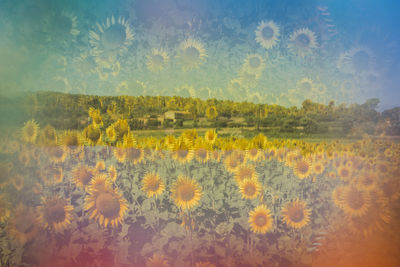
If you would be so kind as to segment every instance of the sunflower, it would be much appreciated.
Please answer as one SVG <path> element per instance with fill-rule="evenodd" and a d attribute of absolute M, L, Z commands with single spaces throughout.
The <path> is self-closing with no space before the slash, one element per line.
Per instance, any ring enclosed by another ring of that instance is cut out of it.
<path fill-rule="evenodd" d="M 165 189 L 165 185 L 164 183 L 159 176 L 159 175 L 153 173 L 149 173 L 144 176 L 144 177 L 142 181 L 142 190 L 146 193 L 147 197 L 151 197 L 156 196 L 156 197 L 162 194 Z"/>
<path fill-rule="evenodd" d="M 365 214 L 367 212 L 370 205 L 370 197 L 367 191 L 362 190 L 352 185 L 351 185 L 344 187 L 340 201 L 342 208 L 348 215 L 355 216 L 361 216 Z"/>
<path fill-rule="evenodd" d="M 111 126 L 107 127 L 106 131 L 106 135 L 108 139 L 108 141 L 112 143 L 116 141 L 117 137 L 117 134 L 115 129 L 113 125 L 109 125 Z"/>
<path fill-rule="evenodd" d="M 243 181 L 247 179 L 252 180 L 257 180 L 257 175 L 253 166 L 251 165 L 241 165 L 236 169 L 234 173 L 237 184 L 240 185 Z"/>
<path fill-rule="evenodd" d="M 113 125 L 117 134 L 117 140 L 121 141 L 125 135 L 126 134 L 130 131 L 129 125 L 127 119 L 118 119 Z"/>
<path fill-rule="evenodd" d="M 93 170 L 86 165 L 79 165 L 73 170 L 72 175 L 72 179 L 75 184 L 79 187 L 83 189 L 86 189 L 87 185 L 88 186 L 95 174 Z"/>
<path fill-rule="evenodd" d="M 390 223 L 391 217 L 391 213 L 389 207 L 386 202 L 377 200 L 373 196 L 371 199 L 370 205 L 368 209 L 364 215 L 360 216 L 347 216 L 347 223 L 349 230 L 358 235 L 364 235 L 364 237 L 367 237 L 377 230 L 384 231 L 384 227 Z"/>
<path fill-rule="evenodd" d="M 97 22 L 97 31 L 89 31 L 89 40 L 90 44 L 94 47 L 95 54 L 108 53 L 106 54 L 117 55 L 117 54 L 122 55 L 126 52 L 128 48 L 132 43 L 134 36 L 129 24 L 125 18 L 120 17 L 116 20 L 113 15 L 111 18 L 107 18 L 105 22 L 101 25 Z"/>
<path fill-rule="evenodd" d="M 374 68 L 376 59 L 374 55 L 371 50 L 365 47 L 354 47 L 348 51 L 341 54 L 339 57 L 336 65 L 339 70 L 345 73 L 352 74 L 360 74 L 360 73 L 372 70 Z"/>
<path fill-rule="evenodd" d="M 125 162 L 127 155 L 127 149 L 123 147 L 122 143 L 118 142 L 116 146 L 113 151 L 114 152 L 114 156 L 117 160 L 120 164 L 121 163 Z"/>
<path fill-rule="evenodd" d="M 215 130 L 210 130 L 206 131 L 206 132 L 204 137 L 207 143 L 214 144 L 217 138 L 217 132 L 216 134 Z"/>
<path fill-rule="evenodd" d="M 53 229 L 58 232 L 66 228 L 71 222 L 73 216 L 72 212 L 74 208 L 68 204 L 67 200 L 61 198 L 55 195 L 48 197 L 42 197 L 42 205 L 38 208 L 39 214 L 39 220 L 46 228 Z"/>
<path fill-rule="evenodd" d="M 82 135 L 86 141 L 89 145 L 96 145 L 101 144 L 102 134 L 101 130 L 93 124 L 92 124 L 88 126 L 83 130 Z"/>
<path fill-rule="evenodd" d="M 144 157 L 144 150 L 140 148 L 130 147 L 132 148 L 127 148 L 127 158 L 130 159 L 133 164 L 138 164 L 143 161 Z"/>
<path fill-rule="evenodd" d="M 260 45 L 266 49 L 270 49 L 274 47 L 277 43 L 280 33 L 279 27 L 272 21 L 261 21 L 258 26 L 255 32 L 256 34 L 256 40 Z"/>
<path fill-rule="evenodd" d="M 22 204 L 19 204 L 13 214 L 8 224 L 8 231 L 12 237 L 16 239 L 22 246 L 34 238 L 39 232 L 40 228 L 38 224 L 38 216 L 33 209 Z"/>
<path fill-rule="evenodd" d="M 190 144 L 187 143 L 189 142 L 184 140 L 186 139 L 180 138 L 177 140 L 176 141 L 172 151 L 172 156 L 175 160 L 180 162 L 183 163 L 190 162 L 193 157 L 194 154 Z"/>
<path fill-rule="evenodd" d="M 67 152 L 63 146 L 53 146 L 47 148 L 47 152 L 49 156 L 51 161 L 54 163 L 60 163 L 64 162 L 67 155 Z"/>
<path fill-rule="evenodd" d="M 365 190 L 369 190 L 374 189 L 377 185 L 377 177 L 375 177 L 375 175 L 371 173 L 364 173 L 366 174 L 362 174 L 357 180 L 357 185 L 361 188 Z"/>
<path fill-rule="evenodd" d="M 311 211 L 310 209 L 307 209 L 306 203 L 303 201 L 297 199 L 297 200 L 289 202 L 282 208 L 282 214 L 285 222 L 288 226 L 299 229 L 305 226 L 309 223 Z"/>
<path fill-rule="evenodd" d="M 111 183 L 109 178 L 108 178 L 106 174 L 96 174 L 91 180 L 87 188 L 87 192 L 91 192 L 95 190 L 102 190 L 106 188 L 110 188 L 111 187 Z"/>
<path fill-rule="evenodd" d="M 303 58 L 307 55 L 312 53 L 312 50 L 317 47 L 317 43 L 315 33 L 308 29 L 304 28 L 298 30 L 291 34 L 289 41 L 288 47 L 290 51 L 294 54 Z"/>
<path fill-rule="evenodd" d="M 258 206 L 253 210 L 249 213 L 249 220 L 250 226 L 253 232 L 255 233 L 259 233 L 263 234 L 272 229 L 273 225 L 272 223 L 271 213 L 269 209 L 264 205 L 259 205 L 261 206 Z"/>
<path fill-rule="evenodd" d="M 266 64 L 265 64 L 264 60 L 260 55 L 256 54 L 251 54 L 249 55 L 248 55 L 243 66 L 248 72 L 252 74 L 256 74 L 257 79 L 264 69 Z"/>
<path fill-rule="evenodd" d="M 324 168 L 325 168 L 323 163 L 320 161 L 314 161 L 312 165 L 312 169 L 313 173 L 318 174 L 322 174 L 324 172 Z"/>
<path fill-rule="evenodd" d="M 48 124 L 41 130 L 39 138 L 41 144 L 46 145 L 55 145 L 57 142 L 57 135 L 56 131 L 54 127 Z"/>
<path fill-rule="evenodd" d="M 146 267 L 169 267 L 170 265 L 169 266 L 168 262 L 163 255 L 154 253 L 152 257 L 146 261 Z"/>
<path fill-rule="evenodd" d="M 7 200 L 5 199 L 3 195 L 0 195 L 0 223 L 4 223 L 8 218 L 10 214 L 9 208 L 9 204 Z"/>
<path fill-rule="evenodd" d="M 256 147 L 251 146 L 251 147 L 246 150 L 246 158 L 254 162 L 261 161 L 265 159 L 265 155 L 262 151 L 262 150 Z"/>
<path fill-rule="evenodd" d="M 294 174 L 301 179 L 303 179 L 309 176 L 311 172 L 312 166 L 312 164 L 310 160 L 306 158 L 301 158 L 294 163 Z"/>
<path fill-rule="evenodd" d="M 349 181 L 351 179 L 352 175 L 352 171 L 349 167 L 345 165 L 341 165 L 337 170 L 338 176 L 344 181 Z"/>
<path fill-rule="evenodd" d="M 122 198 L 121 194 L 115 190 L 108 186 L 93 188 L 85 199 L 85 203 L 84 207 L 90 214 L 90 219 L 94 219 L 101 225 L 106 227 L 110 224 L 115 227 L 122 223 L 123 217 L 126 212 L 128 208 L 126 200 Z"/>
<path fill-rule="evenodd" d="M 161 49 L 152 49 L 152 51 L 150 55 L 147 55 L 147 59 L 146 64 L 148 69 L 153 72 L 157 72 L 162 71 L 167 64 L 168 64 L 169 58 L 168 54 L 163 50 Z"/>
<path fill-rule="evenodd" d="M 227 171 L 232 172 L 232 173 L 236 171 L 240 164 L 239 160 L 233 155 L 232 154 L 225 158 L 225 167 Z"/>
<path fill-rule="evenodd" d="M 22 129 L 22 139 L 27 143 L 35 143 L 38 134 L 39 128 L 39 126 L 34 119 L 31 120 L 24 123 L 24 127 Z"/>
<path fill-rule="evenodd" d="M 70 43 L 75 41 L 77 36 L 80 32 L 78 29 L 78 22 L 77 18 L 74 14 L 62 11 L 61 13 L 56 13 L 52 16 L 47 17 L 45 20 L 45 26 L 44 30 L 48 35 L 48 41 L 55 42 L 59 45 L 66 45 Z"/>
<path fill-rule="evenodd" d="M 343 193 L 346 187 L 342 185 L 340 186 L 335 187 L 333 191 L 332 192 L 332 199 L 336 206 L 340 208 L 344 207 L 342 205 L 342 203 Z"/>
<path fill-rule="evenodd" d="M 198 204 L 202 194 L 201 188 L 195 180 L 184 176 L 180 176 L 177 180 L 173 186 L 171 190 L 172 197 L 178 207 L 179 207 L 183 210 L 190 209 Z"/>
<path fill-rule="evenodd" d="M 188 71 L 198 67 L 201 63 L 202 64 L 205 59 L 206 55 L 205 50 L 203 44 L 197 41 L 190 38 L 181 43 L 179 51 L 177 57 L 184 71 Z"/>
<path fill-rule="evenodd" d="M 261 186 L 257 180 L 253 179 L 244 179 L 239 185 L 240 190 L 243 198 L 248 199 L 252 199 L 256 198 L 259 194 L 261 189 Z"/>
<path fill-rule="evenodd" d="M 61 141 L 61 145 L 65 146 L 70 152 L 75 153 L 80 152 L 82 149 L 83 145 L 83 141 L 81 136 L 79 132 L 73 131 L 67 130 L 69 131 L 65 131 L 62 137 Z"/>

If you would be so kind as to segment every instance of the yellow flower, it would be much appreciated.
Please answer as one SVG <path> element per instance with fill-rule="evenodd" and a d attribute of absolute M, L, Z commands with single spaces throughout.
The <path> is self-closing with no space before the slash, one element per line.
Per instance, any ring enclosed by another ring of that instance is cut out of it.
<path fill-rule="evenodd" d="M 216 134 L 215 130 L 207 130 L 205 134 L 205 138 L 206 142 L 211 143 L 209 144 L 214 144 L 217 138 L 217 134 Z"/>
<path fill-rule="evenodd" d="M 270 211 L 265 205 L 261 205 L 257 207 L 254 210 L 249 213 L 249 221 L 251 228 L 254 233 L 259 233 L 263 234 L 272 229 L 273 224 Z"/>
<path fill-rule="evenodd" d="M 171 189 L 172 197 L 178 207 L 179 207 L 183 210 L 190 209 L 198 204 L 200 199 L 202 195 L 201 189 L 195 180 L 184 176 L 180 176 L 175 183 Z"/>
<path fill-rule="evenodd" d="M 288 226 L 299 229 L 307 225 L 310 219 L 309 217 L 311 213 L 311 210 L 306 208 L 306 203 L 297 199 L 297 200 L 289 202 L 282 208 L 282 214 L 285 222 Z"/>
<path fill-rule="evenodd" d="M 248 55 L 242 68 L 244 68 L 247 72 L 251 74 L 255 74 L 257 78 L 260 76 L 265 67 L 265 63 L 263 59 L 260 55 L 255 54 L 251 54 L 249 55 Z"/>
<path fill-rule="evenodd" d="M 101 128 L 99 128 L 93 124 L 92 124 L 88 126 L 83 130 L 82 135 L 85 139 L 88 144 L 91 145 L 96 145 L 101 144 L 102 137 L 102 133 L 100 129 Z"/>
<path fill-rule="evenodd" d="M 160 49 L 152 49 L 152 51 L 150 55 L 147 55 L 147 59 L 146 64 L 148 69 L 153 72 L 157 72 L 162 71 L 167 64 L 168 64 L 169 58 L 168 54 L 164 51 Z"/>
<path fill-rule="evenodd" d="M 294 174 L 300 178 L 301 179 L 303 179 L 309 176 L 310 175 L 312 166 L 311 167 L 311 162 L 310 160 L 306 158 L 304 158 L 297 160 L 294 164 Z"/>
<path fill-rule="evenodd" d="M 44 226 L 54 230 L 58 232 L 66 228 L 71 222 L 73 216 L 72 212 L 74 208 L 70 205 L 68 205 L 66 200 L 62 199 L 56 195 L 49 197 L 42 197 L 42 204 L 38 209 L 40 214 L 39 219 Z"/>
<path fill-rule="evenodd" d="M 116 20 L 114 16 L 110 16 L 112 17 L 106 19 L 105 23 L 101 24 L 97 23 L 97 31 L 89 31 L 89 43 L 93 46 L 93 50 L 95 54 L 102 54 L 106 53 L 114 56 L 118 55 L 122 56 L 126 52 L 128 48 L 132 43 L 134 36 L 133 32 L 130 27 L 127 20 L 123 17 L 120 17 Z"/>
<path fill-rule="evenodd" d="M 109 142 L 113 142 L 116 141 L 117 137 L 117 134 L 115 129 L 113 125 L 109 126 L 106 130 L 106 134 L 109 141 Z"/>
<path fill-rule="evenodd" d="M 94 171 L 86 165 L 79 165 L 73 170 L 72 175 L 72 179 L 75 184 L 79 187 L 83 189 L 87 189 L 86 188 L 89 184 L 94 176 Z"/>
<path fill-rule="evenodd" d="M 66 131 L 65 131 L 62 137 L 61 144 L 62 145 L 70 151 L 74 153 L 80 152 L 82 149 L 83 145 L 83 141 L 81 136 L 79 132 L 73 131 L 68 131 L 70 130 Z"/>
<path fill-rule="evenodd" d="M 106 227 L 110 224 L 115 227 L 122 223 L 123 217 L 126 212 L 128 208 L 126 200 L 122 198 L 121 194 L 115 190 L 108 186 L 98 187 L 92 189 L 89 194 L 85 199 L 85 203 L 84 208 L 88 211 L 90 215 L 90 219 L 94 219 L 101 225 Z"/>
<path fill-rule="evenodd" d="M 117 144 L 113 151 L 114 151 L 114 156 L 117 160 L 120 164 L 121 163 L 125 162 L 127 155 L 127 149 L 123 147 L 122 143 L 117 143 Z"/>
<path fill-rule="evenodd" d="M 198 67 L 200 65 L 204 62 L 206 56 L 205 50 L 203 44 L 197 41 L 190 38 L 181 43 L 180 46 L 177 57 L 184 71 L 188 71 Z"/>
<path fill-rule="evenodd" d="M 151 173 L 147 173 L 144 177 L 142 181 L 142 190 L 146 193 L 147 197 L 151 197 L 156 196 L 156 197 L 162 194 L 165 188 L 165 184 L 164 183 L 159 176 L 159 175 Z"/>
<path fill-rule="evenodd" d="M 270 49 L 274 47 L 276 44 L 280 35 L 279 27 L 272 21 L 261 21 L 257 28 L 256 32 L 256 40 L 260 45 L 266 49 Z"/>
<path fill-rule="evenodd" d="M 296 55 L 302 58 L 303 58 L 307 55 L 312 53 L 312 50 L 316 48 L 317 47 L 317 43 L 315 33 L 308 29 L 304 28 L 296 31 L 290 35 L 288 47 L 291 52 Z"/>
<path fill-rule="evenodd" d="M 341 196 L 340 203 L 343 210 L 348 214 L 352 216 L 361 216 L 365 214 L 366 214 L 370 205 L 370 197 L 368 192 L 363 190 L 361 190 L 356 187 L 352 185 L 349 185 L 344 188 Z"/>
<path fill-rule="evenodd" d="M 28 143 L 35 143 L 37 135 L 38 135 L 39 127 L 39 126 L 33 119 L 25 123 L 24 126 L 22 129 L 22 140 Z"/>
<path fill-rule="evenodd" d="M 243 181 L 247 179 L 253 180 L 257 180 L 257 174 L 252 165 L 240 165 L 235 171 L 235 179 L 238 185 L 240 185 L 242 182 Z"/>
<path fill-rule="evenodd" d="M 240 190 L 243 198 L 248 199 L 253 199 L 257 197 L 261 189 L 261 186 L 257 180 L 253 179 L 244 179 L 239 185 Z"/>

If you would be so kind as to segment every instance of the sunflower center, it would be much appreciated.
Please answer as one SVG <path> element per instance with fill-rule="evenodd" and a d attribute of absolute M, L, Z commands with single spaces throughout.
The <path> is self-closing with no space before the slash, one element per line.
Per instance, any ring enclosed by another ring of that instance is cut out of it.
<path fill-rule="evenodd" d="M 304 34 L 300 34 L 296 39 L 296 44 L 301 47 L 304 48 L 308 47 L 311 42 L 310 38 L 305 34 L 303 33 Z"/>
<path fill-rule="evenodd" d="M 264 27 L 262 30 L 262 37 L 267 40 L 271 39 L 273 37 L 274 33 L 273 29 L 272 28 L 267 26 L 268 27 Z"/>
<path fill-rule="evenodd" d="M 303 82 L 300 87 L 301 87 L 302 90 L 307 91 L 311 90 L 312 89 L 312 85 L 308 82 Z"/>
<path fill-rule="evenodd" d="M 304 219 L 304 215 L 303 211 L 301 207 L 292 207 L 289 214 L 290 219 L 294 222 L 300 222 Z"/>
<path fill-rule="evenodd" d="M 65 145 L 68 146 L 78 146 L 79 143 L 78 138 L 76 135 L 68 135 L 65 140 Z"/>
<path fill-rule="evenodd" d="M 90 128 L 88 132 L 88 137 L 91 141 L 96 142 L 100 137 L 101 133 L 99 129 L 94 128 Z"/>
<path fill-rule="evenodd" d="M 305 174 L 303 173 L 307 173 L 309 169 L 309 165 L 305 162 L 304 161 L 300 161 L 299 163 L 298 161 L 297 168 L 299 172 Z"/>
<path fill-rule="evenodd" d="M 54 29 L 57 33 L 62 34 L 69 34 L 72 28 L 72 20 L 69 18 L 65 16 L 62 16 L 57 18 L 56 23 L 52 24 L 54 25 Z"/>
<path fill-rule="evenodd" d="M 124 26 L 120 24 L 114 24 L 104 31 L 103 38 L 103 46 L 107 49 L 116 49 L 123 45 L 126 39 L 126 30 Z"/>
<path fill-rule="evenodd" d="M 130 155 L 132 158 L 132 159 L 136 159 L 140 158 L 141 154 L 141 150 L 136 148 L 132 148 L 130 152 L 131 152 Z"/>
<path fill-rule="evenodd" d="M 197 154 L 199 158 L 204 159 L 207 157 L 207 150 L 203 148 L 202 148 L 198 150 L 197 149 Z"/>
<path fill-rule="evenodd" d="M 267 217 L 263 214 L 257 214 L 255 217 L 254 222 L 257 226 L 261 227 L 265 225 L 266 225 L 267 221 Z"/>
<path fill-rule="evenodd" d="M 164 57 L 160 55 L 156 54 L 158 55 L 153 55 L 152 58 L 153 64 L 157 66 L 159 66 L 163 64 L 164 62 Z"/>
<path fill-rule="evenodd" d="M 250 58 L 249 62 L 251 67 L 254 68 L 256 68 L 260 66 L 261 62 L 259 58 L 257 57 L 254 57 Z"/>
<path fill-rule="evenodd" d="M 254 184 L 248 183 L 250 184 L 246 184 L 244 190 L 244 194 L 248 196 L 253 196 L 256 192 L 256 186 L 255 188 Z"/>
<path fill-rule="evenodd" d="M 340 173 L 341 176 L 344 177 L 348 177 L 349 175 L 349 171 L 346 169 L 342 169 Z"/>
<path fill-rule="evenodd" d="M 153 177 L 147 181 L 146 182 L 146 186 L 148 191 L 150 191 L 154 192 L 158 190 L 160 186 L 160 183 L 158 179 L 156 178 L 158 177 Z"/>
<path fill-rule="evenodd" d="M 63 203 L 56 202 L 51 205 L 50 205 L 47 207 L 45 216 L 47 221 L 51 223 L 56 223 L 63 222 L 65 218 L 66 215 Z"/>
<path fill-rule="evenodd" d="M 100 194 L 96 199 L 96 207 L 104 217 L 109 218 L 115 218 L 119 216 L 120 206 L 119 200 L 113 195 L 110 193 L 106 192 L 104 193 L 100 193 Z"/>
<path fill-rule="evenodd" d="M 26 128 L 26 134 L 29 136 L 34 136 L 35 132 L 35 129 L 33 125 L 28 125 Z"/>
<path fill-rule="evenodd" d="M 367 52 L 363 51 L 359 51 L 355 53 L 353 57 L 353 64 L 357 71 L 358 70 L 363 70 L 367 68 L 369 64 L 370 60 L 370 57 Z"/>
<path fill-rule="evenodd" d="M 252 156 L 256 156 L 258 152 L 258 149 L 257 148 L 253 148 L 249 150 L 250 155 Z"/>
<path fill-rule="evenodd" d="M 354 190 L 350 191 L 347 197 L 347 202 L 350 207 L 355 210 L 357 210 L 361 208 L 363 206 L 364 202 L 364 198 L 362 192 L 361 192 L 357 190 Z"/>
<path fill-rule="evenodd" d="M 196 60 L 200 57 L 200 53 L 198 49 L 194 47 L 189 47 L 185 49 L 184 54 L 184 58 L 189 62 Z"/>
<path fill-rule="evenodd" d="M 186 158 L 187 154 L 188 154 L 188 150 L 181 149 L 177 151 L 178 156 L 181 158 Z"/>
<path fill-rule="evenodd" d="M 33 218 L 29 215 L 31 214 L 24 214 L 19 216 L 18 215 L 15 226 L 17 230 L 21 233 L 29 233 L 32 229 L 34 227 Z"/>
<path fill-rule="evenodd" d="M 93 176 L 93 173 L 91 172 L 86 168 L 81 168 L 79 171 L 78 175 L 78 179 L 80 180 L 83 185 L 88 185 L 91 180 Z"/>
<path fill-rule="evenodd" d="M 195 191 L 192 185 L 190 184 L 183 184 L 179 186 L 178 191 L 178 195 L 181 200 L 187 202 L 192 200 L 195 196 Z"/>

